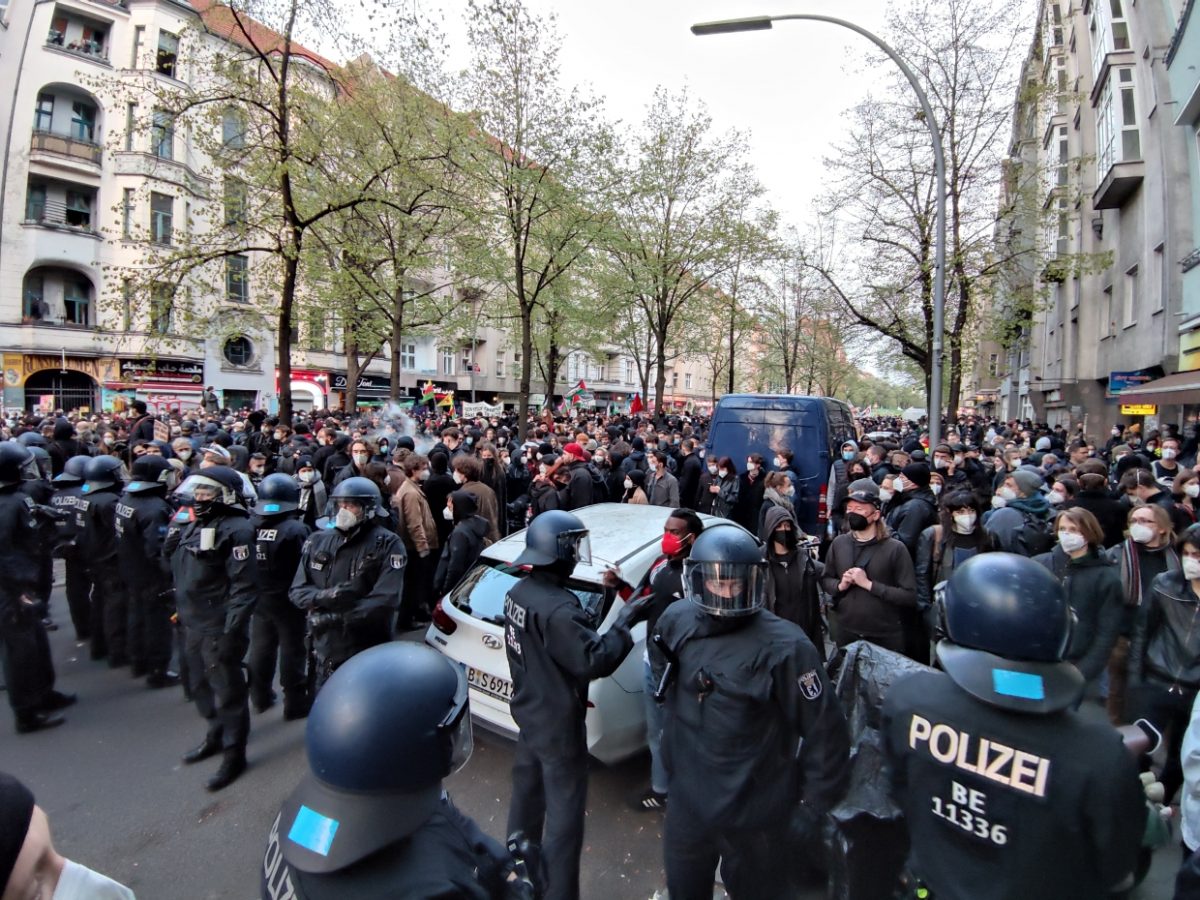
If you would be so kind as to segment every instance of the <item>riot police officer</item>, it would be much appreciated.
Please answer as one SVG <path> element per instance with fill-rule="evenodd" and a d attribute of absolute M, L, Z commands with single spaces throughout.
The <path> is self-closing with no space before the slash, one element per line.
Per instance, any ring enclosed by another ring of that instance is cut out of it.
<path fill-rule="evenodd" d="M 472 740 L 465 673 L 436 651 L 416 644 L 397 642 L 368 649 L 351 659 L 333 675 L 313 705 L 305 737 L 309 773 L 283 805 L 272 825 L 261 871 L 262 900 L 328 898 L 373 900 L 379 897 L 480 899 L 529 897 L 512 858 L 453 805 L 442 788 L 441 780 L 461 768 L 471 754 Z"/>
<path fill-rule="evenodd" d="M 849 738 L 846 721 L 815 647 L 800 627 L 765 610 L 767 566 L 756 539 L 733 524 L 707 527 L 695 540 L 683 567 L 683 586 L 688 603 L 673 603 L 660 617 L 652 640 L 668 662 L 660 690 L 665 706 L 663 749 L 669 788 L 664 840 L 665 867 L 671 900 L 710 900 L 719 858 L 725 887 L 733 899 L 795 897 L 786 855 L 792 822 L 816 823 L 840 798 L 848 780 Z"/>
<path fill-rule="evenodd" d="M 173 511 L 165 496 L 174 487 L 176 470 L 165 458 L 149 454 L 136 459 L 131 470 L 131 480 L 115 509 L 118 557 L 124 582 L 128 590 L 128 644 L 133 677 L 145 675 L 148 687 L 157 689 L 179 684 L 179 677 L 169 671 L 173 643 L 170 566 L 163 557 L 162 550 Z"/>
<path fill-rule="evenodd" d="M 580 518 L 568 512 L 553 509 L 538 516 L 526 531 L 526 548 L 513 564 L 531 566 L 531 573 L 516 584 L 505 598 L 506 651 L 513 680 L 511 713 L 520 730 L 512 772 L 512 798 L 508 819 L 508 834 L 533 843 L 545 864 L 544 870 L 531 873 L 536 884 L 545 880 L 542 896 L 548 900 L 566 900 L 579 897 L 579 871 L 587 788 L 586 710 L 589 681 L 614 673 L 634 645 L 629 629 L 649 613 L 651 597 L 623 607 L 611 628 L 601 636 L 595 631 L 577 597 L 564 586 L 578 562 L 591 563 L 589 533 Z"/>
<path fill-rule="evenodd" d="M 79 508 L 83 515 L 82 547 L 84 559 L 93 583 L 92 606 L 92 657 L 97 660 L 107 655 L 110 668 L 117 668 L 129 664 L 127 641 L 128 597 L 118 566 L 115 520 L 115 509 L 124 484 L 125 467 L 117 457 L 101 456 L 89 460 L 85 469 L 85 482 Z"/>
<path fill-rule="evenodd" d="M 1147 814 L 1134 760 L 1108 722 L 1089 722 L 1073 711 L 1084 689 L 1084 677 L 1063 658 L 1070 642 L 1072 616 L 1061 586 L 1046 569 L 1029 559 L 1005 552 L 977 556 L 958 567 L 945 585 L 941 608 L 946 638 L 936 646 L 943 672 L 925 671 L 898 679 L 884 700 L 883 733 L 892 772 L 893 793 L 905 814 L 911 841 L 911 868 L 936 898 L 1093 900 L 1130 888 Z"/>
<path fill-rule="evenodd" d="M 65 720 L 54 712 L 74 702 L 74 697 L 54 690 L 55 675 L 43 622 L 43 605 L 36 596 L 37 572 L 33 561 L 37 552 L 35 505 L 32 499 L 21 491 L 25 468 L 33 461 L 30 451 L 18 442 L 0 442 L 0 642 L 4 676 L 9 702 L 15 716 L 17 733 L 25 733 L 63 724 Z"/>
<path fill-rule="evenodd" d="M 336 668 L 360 651 L 391 640 L 402 592 L 406 553 L 402 540 L 386 527 L 387 513 L 382 507 L 380 489 L 368 478 L 353 477 L 343 480 L 329 495 L 335 513 L 328 527 L 313 534 L 304 547 L 290 594 L 291 603 L 308 612 L 308 627 L 317 666 L 315 686 L 318 690 Z"/>
<path fill-rule="evenodd" d="M 50 480 L 52 469 L 52 461 L 43 441 L 39 444 L 25 444 L 32 455 L 32 463 L 25 466 L 21 490 L 34 501 L 37 538 L 35 560 L 38 572 L 35 596 L 46 611 L 44 620 L 48 630 L 56 630 L 49 616 L 49 606 L 53 582 L 53 551 L 58 531 L 57 522 L 61 515 L 51 505 L 53 490 Z M 21 437 L 34 436 L 30 431 Z"/>
<path fill-rule="evenodd" d="M 67 460 L 61 473 L 53 479 L 54 492 L 49 503 L 63 515 L 57 523 L 55 554 L 63 559 L 66 583 L 65 588 L 66 598 L 77 641 L 83 642 L 91 639 L 91 602 L 92 584 L 79 547 L 82 532 L 83 520 L 79 507 L 89 456 L 75 456 Z"/>
<path fill-rule="evenodd" d="M 174 580 L 178 612 L 185 630 L 185 651 L 192 698 L 209 727 L 203 742 L 185 754 L 182 760 L 189 765 L 222 752 L 222 764 L 206 786 L 212 792 L 231 784 L 246 768 L 245 752 L 249 728 L 248 689 L 242 665 L 248 643 L 248 627 L 256 593 L 253 552 L 254 532 L 242 503 L 240 474 L 225 466 L 211 466 L 191 477 L 193 520 L 170 532 L 164 544 L 164 556 L 169 560 Z"/>
<path fill-rule="evenodd" d="M 273 705 L 275 697 L 272 687 L 278 654 L 281 687 L 284 694 L 284 719 L 304 718 L 309 708 L 305 647 L 305 615 L 289 599 L 288 592 L 298 570 L 302 549 L 311 531 L 299 517 L 299 486 L 292 476 L 278 473 L 266 476 L 260 483 L 252 524 L 255 530 L 255 577 L 259 592 L 251 622 L 251 638 L 249 664 L 251 702 L 259 712 Z"/>

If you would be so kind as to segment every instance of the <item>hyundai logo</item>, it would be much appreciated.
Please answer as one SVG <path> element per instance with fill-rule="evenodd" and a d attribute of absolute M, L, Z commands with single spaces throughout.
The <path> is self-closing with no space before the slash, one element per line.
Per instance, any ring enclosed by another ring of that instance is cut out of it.
<path fill-rule="evenodd" d="M 503 645 L 500 639 L 490 634 L 484 634 L 481 639 L 484 645 L 490 649 L 497 650 L 501 649 Z"/>

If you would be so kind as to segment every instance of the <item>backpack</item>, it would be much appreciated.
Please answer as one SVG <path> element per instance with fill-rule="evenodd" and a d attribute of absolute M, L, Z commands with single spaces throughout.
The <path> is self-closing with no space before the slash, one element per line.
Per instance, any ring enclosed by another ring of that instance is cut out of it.
<path fill-rule="evenodd" d="M 1018 552 L 1029 558 L 1048 552 L 1054 547 L 1055 540 L 1051 532 L 1051 521 L 1042 521 L 1031 515 L 1022 511 L 1022 526 L 1016 531 L 1015 544 Z"/>
<path fill-rule="evenodd" d="M 603 503 L 608 501 L 608 488 L 606 479 L 600 472 L 593 463 L 586 463 L 586 470 L 591 478 L 592 488 L 593 503 Z"/>

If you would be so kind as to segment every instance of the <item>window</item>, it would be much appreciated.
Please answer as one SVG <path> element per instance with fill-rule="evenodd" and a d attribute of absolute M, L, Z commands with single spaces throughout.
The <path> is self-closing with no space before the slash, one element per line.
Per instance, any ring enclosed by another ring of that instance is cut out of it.
<path fill-rule="evenodd" d="M 47 132 L 51 131 L 53 117 L 54 99 L 53 95 L 47 94 L 39 94 L 35 114 L 35 130 L 40 131 Z"/>
<path fill-rule="evenodd" d="M 327 323 L 321 310 L 310 311 L 306 318 L 307 324 L 307 345 L 308 349 L 324 350 L 331 349 L 326 346 Z"/>
<path fill-rule="evenodd" d="M 174 115 L 162 109 L 154 111 L 151 140 L 151 152 L 154 156 L 166 160 L 172 160 L 173 156 L 175 129 Z"/>
<path fill-rule="evenodd" d="M 90 104 L 76 101 L 72 104 L 71 136 L 77 140 L 95 143 L 95 107 Z"/>
<path fill-rule="evenodd" d="M 222 143 L 224 147 L 232 149 L 242 149 L 245 144 L 245 126 L 243 118 L 240 112 L 233 108 L 227 108 L 222 113 Z"/>
<path fill-rule="evenodd" d="M 452 348 L 443 348 L 441 351 L 441 374 L 446 375 L 454 375 L 454 353 Z"/>
<path fill-rule="evenodd" d="M 1125 272 L 1122 301 L 1122 327 L 1126 328 L 1135 324 L 1136 312 L 1140 303 L 1139 290 L 1138 267 L 1136 265 Z"/>
<path fill-rule="evenodd" d="M 23 302 L 23 319 L 33 321 L 39 321 L 47 317 L 48 311 L 44 301 L 44 279 L 39 275 L 27 275 L 24 281 Z"/>
<path fill-rule="evenodd" d="M 172 327 L 174 288 L 173 284 L 160 282 L 152 285 L 150 300 L 150 328 L 152 333 L 163 335 L 170 333 Z"/>
<path fill-rule="evenodd" d="M 1102 338 L 1113 336 L 1114 329 L 1113 289 L 1111 285 L 1104 289 L 1102 295 L 1101 310 L 1102 320 L 1100 324 L 1100 334 Z"/>
<path fill-rule="evenodd" d="M 151 196 L 151 240 L 155 243 L 168 245 L 172 243 L 173 207 L 174 197 L 152 191 Z"/>
<path fill-rule="evenodd" d="M 46 195 L 46 186 L 42 184 L 31 184 L 28 189 L 27 198 L 26 220 L 32 222 L 41 222 L 45 219 Z"/>
<path fill-rule="evenodd" d="M 127 152 L 134 150 L 134 138 L 136 126 L 136 104 L 131 102 L 126 105 L 125 141 L 124 148 Z"/>
<path fill-rule="evenodd" d="M 677 389 L 679 380 L 679 373 L 673 370 L 672 375 L 671 383 L 672 389 Z"/>
<path fill-rule="evenodd" d="M 1102 179 L 1115 163 L 1141 160 L 1140 134 L 1137 119 L 1136 89 L 1132 67 L 1113 69 L 1106 82 L 1096 113 L 1097 145 L 1097 176 Z"/>
<path fill-rule="evenodd" d="M 65 16 L 56 16 L 52 21 L 50 29 L 48 33 L 47 43 L 54 46 L 64 47 L 68 21 Z"/>
<path fill-rule="evenodd" d="M 67 224 L 79 228 L 90 229 L 92 221 L 92 205 L 93 197 L 90 193 L 68 190 L 66 194 L 66 202 L 65 219 Z"/>
<path fill-rule="evenodd" d="M 999 355 L 996 353 L 991 353 L 989 356 L 987 371 L 989 377 L 994 378 L 998 377 L 999 371 Z"/>
<path fill-rule="evenodd" d="M 474 369 L 473 366 L 472 353 L 470 348 L 465 348 L 462 350 L 461 365 L 460 371 L 471 373 Z"/>
<path fill-rule="evenodd" d="M 630 359 L 624 359 L 624 383 L 630 385 L 635 384 L 635 372 L 634 361 Z"/>
<path fill-rule="evenodd" d="M 1152 268 L 1150 274 L 1149 288 L 1152 293 L 1150 300 L 1150 308 L 1152 312 L 1159 312 L 1163 310 L 1168 289 L 1164 279 L 1165 274 L 1164 261 L 1164 245 L 1160 244 L 1153 250 L 1152 261 Z"/>
<path fill-rule="evenodd" d="M 226 257 L 226 293 L 227 299 L 233 302 L 245 303 L 249 301 L 248 280 L 248 257 L 239 254 Z"/>
<path fill-rule="evenodd" d="M 693 386 L 693 377 L 692 373 L 685 373 L 685 389 L 690 390 Z"/>
<path fill-rule="evenodd" d="M 122 237 L 126 239 L 132 238 L 133 222 L 135 207 L 135 190 L 130 188 L 124 188 L 122 198 Z"/>
<path fill-rule="evenodd" d="M 130 67 L 133 69 L 139 69 L 144 48 L 145 38 L 145 26 L 135 26 L 132 54 Z"/>
<path fill-rule="evenodd" d="M 231 176 L 224 176 L 224 224 L 228 227 L 235 227 L 244 225 L 245 217 L 246 193 L 246 185 L 241 180 Z"/>
<path fill-rule="evenodd" d="M 159 34 L 156 61 L 156 72 L 174 78 L 176 76 L 179 41 L 178 36 L 160 29 Z"/>
<path fill-rule="evenodd" d="M 1097 80 L 1105 58 L 1110 53 L 1127 50 L 1131 47 L 1128 24 L 1124 14 L 1124 0 L 1093 0 L 1091 7 L 1091 15 L 1089 26 L 1091 32 L 1093 84 Z"/>
<path fill-rule="evenodd" d="M 244 336 L 237 336 L 226 341 L 223 350 L 223 357 L 233 366 L 249 366 L 253 360 L 254 348 L 252 342 Z"/>
<path fill-rule="evenodd" d="M 495 375 L 499 378 L 506 378 L 506 366 L 503 354 L 497 356 L 496 361 Z"/>
<path fill-rule="evenodd" d="M 77 325 L 87 325 L 91 323 L 89 319 L 91 284 L 84 280 L 71 278 L 66 281 L 64 288 L 64 306 L 66 322 Z"/>
<path fill-rule="evenodd" d="M 1064 41 L 1064 33 L 1061 8 L 1059 3 L 1052 3 L 1050 7 L 1051 41 L 1054 46 L 1061 46 Z"/>
<path fill-rule="evenodd" d="M 414 342 L 406 342 L 401 344 L 400 351 L 400 362 L 402 370 L 415 370 L 416 366 L 416 347 Z"/>

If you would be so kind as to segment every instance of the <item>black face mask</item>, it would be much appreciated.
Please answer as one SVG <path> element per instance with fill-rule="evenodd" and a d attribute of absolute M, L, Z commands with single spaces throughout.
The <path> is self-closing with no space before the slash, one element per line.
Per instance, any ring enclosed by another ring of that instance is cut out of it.
<path fill-rule="evenodd" d="M 849 513 L 847 516 L 847 523 L 850 529 L 854 531 L 862 531 L 868 528 L 871 524 L 866 517 L 858 513 Z"/>
<path fill-rule="evenodd" d="M 215 506 L 215 500 L 205 500 L 203 501 L 193 500 L 193 511 L 198 518 L 205 518 L 212 512 Z"/>
<path fill-rule="evenodd" d="M 797 541 L 797 536 L 795 531 L 791 529 L 778 529 L 772 532 L 772 540 L 777 543 L 786 546 L 789 550 L 795 548 Z"/>

